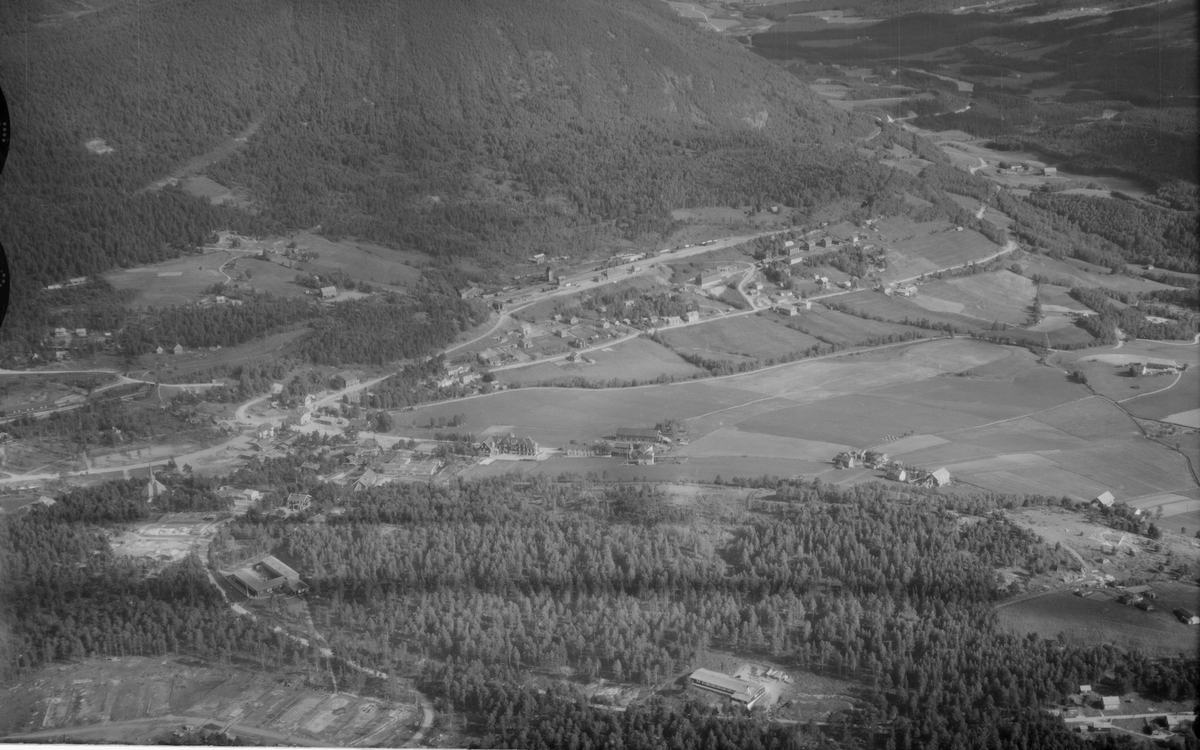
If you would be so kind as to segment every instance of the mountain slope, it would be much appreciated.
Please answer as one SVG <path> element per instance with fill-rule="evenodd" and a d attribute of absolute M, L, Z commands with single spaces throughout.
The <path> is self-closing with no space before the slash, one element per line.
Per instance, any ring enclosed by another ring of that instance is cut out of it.
<path fill-rule="evenodd" d="M 0 8 L 0 72 L 15 120 L 12 155 L 0 182 L 0 238 L 12 258 L 17 308 L 36 319 L 40 302 L 31 289 L 72 276 L 162 259 L 200 243 L 216 227 L 261 234 L 317 225 L 326 233 L 353 235 L 440 255 L 488 258 L 569 247 L 583 251 L 613 235 L 665 231 L 672 207 L 764 199 L 812 206 L 838 190 L 869 191 L 878 180 L 844 144 L 869 128 L 816 99 L 803 84 L 727 39 L 699 30 L 656 0 L 511 0 L 485 4 L 448 0 L 397 3 L 197 0 L 98 3 L 81 13 L 63 0 L 17 0 Z M 250 138 L 203 172 L 220 183 L 245 190 L 255 207 L 248 212 L 210 204 L 175 189 L 145 190 L 192 158 L 225 144 L 251 122 L 262 123 Z M 787 176 L 787 186 L 764 181 L 764 167 Z M 807 165 L 822 166 L 818 180 L 805 180 Z M 112 151 L 97 154 L 94 138 Z"/>

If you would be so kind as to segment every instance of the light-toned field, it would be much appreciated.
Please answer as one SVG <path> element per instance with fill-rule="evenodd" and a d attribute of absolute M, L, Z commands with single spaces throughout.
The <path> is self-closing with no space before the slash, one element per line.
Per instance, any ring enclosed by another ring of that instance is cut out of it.
<path fill-rule="evenodd" d="M 1155 611 L 1147 612 L 1111 601 L 1106 602 L 1086 600 L 1067 591 L 1055 591 L 1001 608 L 997 613 L 1002 626 L 1021 634 L 1036 633 L 1043 637 L 1058 637 L 1060 633 L 1069 642 L 1097 645 L 1109 643 L 1122 648 L 1136 648 L 1155 655 L 1195 654 L 1195 628 L 1181 623 L 1170 613 L 1173 608 L 1181 606 L 1193 608 L 1200 592 L 1194 585 L 1176 582 L 1156 582 L 1153 587 L 1158 594 Z"/>
<path fill-rule="evenodd" d="M 228 252 L 211 252 L 200 255 L 181 258 L 157 264 L 115 271 L 104 274 L 104 278 L 116 288 L 137 290 L 138 295 L 133 301 L 134 305 L 157 306 L 175 304 L 196 300 L 204 290 L 217 283 L 226 282 L 226 275 L 217 270 L 233 257 Z M 244 266 L 249 261 L 238 259 L 238 263 Z"/>
<path fill-rule="evenodd" d="M 1026 276 L 1040 275 L 1055 283 L 1062 279 L 1065 287 L 1073 286 L 1102 287 L 1129 292 L 1140 292 L 1161 289 L 1168 289 L 1173 287 L 1136 276 L 1130 276 L 1123 274 L 1111 274 L 1107 269 L 1075 259 L 1057 260 L 1048 256 L 1028 254 L 1021 261 Z"/>
<path fill-rule="evenodd" d="M 858 291 L 836 297 L 836 304 L 848 306 L 851 310 L 867 316 L 878 317 L 891 321 L 901 322 L 905 320 L 916 321 L 924 320 L 948 323 L 963 329 L 976 330 L 990 327 L 990 322 L 948 311 L 932 310 L 922 306 L 911 300 L 898 297 L 891 297 L 876 291 Z M 924 284 L 920 290 L 919 294 L 924 291 Z"/>
<path fill-rule="evenodd" d="M 519 471 L 605 471 L 623 478 L 710 481 L 716 476 L 811 475 L 830 471 L 829 460 L 846 447 L 880 447 L 906 463 L 931 468 L 946 466 L 960 481 L 994 490 L 1089 499 L 1108 489 L 1124 500 L 1196 488 L 1181 455 L 1147 439 L 1118 407 L 1070 381 L 1061 369 L 1040 365 L 1028 350 L 965 339 L 941 339 L 825 359 L 801 361 L 737 376 L 627 389 L 520 389 L 397 413 L 400 425 L 463 413 L 473 433 L 494 425 L 507 425 L 544 445 L 565 446 L 572 440 L 584 443 L 613 433 L 617 427 L 648 427 L 667 419 L 685 420 L 691 442 L 667 455 L 687 462 L 624 467 L 614 459 L 566 459 L 472 468 L 469 476 Z"/>
<path fill-rule="evenodd" d="M 1007 229 L 1012 223 L 1012 219 L 1005 214 L 990 206 L 985 206 L 983 219 L 1002 229 Z M 978 209 L 980 205 L 980 200 L 972 197 L 951 193 L 946 193 L 956 202 L 964 208 L 974 214 Z"/>
<path fill-rule="evenodd" d="M 927 309 L 961 314 L 987 321 L 996 321 L 1013 325 L 1023 325 L 1029 317 L 1036 290 L 1035 286 L 1029 279 L 1006 270 L 974 275 L 944 281 L 932 280 L 922 285 L 919 294 L 913 301 L 918 305 Z M 935 306 L 936 302 L 950 303 L 949 305 Z"/>
<path fill-rule="evenodd" d="M 0 709 L 0 731 L 7 733 L 54 731 L 61 737 L 124 744 L 154 744 L 187 724 L 198 726 L 211 722 L 230 726 L 230 733 L 258 741 L 333 747 L 349 745 L 376 733 L 375 740 L 402 743 L 412 734 L 410 727 L 420 713 L 415 706 L 289 686 L 274 676 L 226 668 L 210 668 L 188 659 L 163 660 L 124 656 L 113 660 L 90 659 L 46 669 L 25 680 L 30 689 Z M 300 743 L 286 742 L 294 736 Z"/>
<path fill-rule="evenodd" d="M 694 354 L 708 358 L 721 359 L 728 353 L 751 359 L 765 359 L 808 349 L 820 343 L 817 339 L 774 320 L 772 314 L 764 313 L 756 315 L 745 315 L 704 324 L 664 331 L 661 336 L 673 350 L 682 354 Z"/>
<path fill-rule="evenodd" d="M 992 490 L 1070 497 L 1088 501 L 1105 491 L 1111 491 L 1120 502 L 1195 487 L 1185 460 L 1178 454 L 1144 439 L 1133 420 L 1109 401 L 1092 395 L 1008 422 L 941 433 L 947 443 L 895 453 L 897 459 L 922 466 L 945 466 L 958 480 Z"/>
<path fill-rule="evenodd" d="M 308 272 L 320 274 L 322 269 L 338 269 L 356 279 L 378 285 L 400 288 L 413 286 L 420 278 L 420 268 L 430 261 L 429 256 L 411 250 L 396 250 L 365 241 L 350 239 L 333 242 L 325 238 L 307 233 L 300 233 L 291 238 L 298 246 L 318 253 L 318 259 L 308 263 L 299 264 L 299 268 Z"/>
<path fill-rule="evenodd" d="M 1069 288 L 1050 284 L 1039 285 L 1039 298 L 1044 312 L 1057 312 L 1061 313 L 1074 312 L 1087 312 L 1091 309 L 1069 296 Z"/>
<path fill-rule="evenodd" d="M 981 260 L 998 252 L 1001 248 L 976 231 L 965 229 L 960 232 L 943 221 L 917 223 L 904 218 L 891 217 L 879 221 L 877 226 L 884 236 L 889 251 L 887 255 L 889 266 L 880 276 L 885 282 L 910 278 L 941 269 Z"/>
<path fill-rule="evenodd" d="M 618 345 L 606 351 L 602 349 L 588 352 L 584 356 L 595 360 L 596 364 L 557 362 L 546 362 L 496 373 L 498 381 L 507 385 L 516 384 L 524 385 L 582 378 L 590 382 L 628 381 L 632 380 L 649 381 L 661 375 L 684 378 L 702 374 L 703 370 L 688 363 L 670 350 L 648 339 L 639 337 Z"/>
<path fill-rule="evenodd" d="M 930 332 L 901 324 L 869 320 L 826 308 L 816 303 L 811 310 L 801 312 L 798 316 L 781 319 L 782 324 L 796 329 L 828 343 L 847 346 L 859 345 L 871 339 L 898 333 L 917 332 L 930 336 Z"/>

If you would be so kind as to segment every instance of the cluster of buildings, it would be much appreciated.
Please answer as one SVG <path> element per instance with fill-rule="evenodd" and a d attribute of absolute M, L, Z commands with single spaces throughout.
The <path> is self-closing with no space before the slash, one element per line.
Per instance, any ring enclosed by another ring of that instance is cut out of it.
<path fill-rule="evenodd" d="M 70 353 L 82 350 L 92 351 L 110 347 L 114 341 L 111 332 L 90 331 L 85 328 L 76 328 L 56 327 L 51 334 L 44 342 L 47 348 L 53 350 L 55 358 L 59 360 L 66 358 Z"/>
<path fill-rule="evenodd" d="M 934 488 L 948 485 L 952 478 L 949 471 L 943 467 L 935 470 L 930 470 L 913 467 L 908 467 L 890 459 L 887 453 L 873 450 L 853 450 L 841 452 L 835 456 L 833 463 L 837 469 L 846 469 L 862 467 L 886 471 L 885 477 L 889 480 L 923 487 Z"/>
<path fill-rule="evenodd" d="M 1153 376 L 1178 373 L 1187 369 L 1187 363 L 1180 365 L 1173 360 L 1150 360 L 1142 362 L 1135 362 L 1130 364 L 1128 370 L 1130 375 L 1137 376 Z"/>

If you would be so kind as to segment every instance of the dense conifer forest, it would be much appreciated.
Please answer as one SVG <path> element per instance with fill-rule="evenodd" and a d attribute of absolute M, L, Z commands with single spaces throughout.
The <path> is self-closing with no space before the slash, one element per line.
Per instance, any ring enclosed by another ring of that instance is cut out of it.
<path fill-rule="evenodd" d="M 1077 747 L 1075 739 L 1038 707 L 1061 699 L 1082 682 L 1105 682 L 1161 700 L 1194 700 L 1198 665 L 1189 654 L 1162 661 L 1107 646 L 1070 645 L 1047 636 L 1016 637 L 998 628 L 991 606 L 1005 594 L 995 570 L 1013 565 L 1041 572 L 1075 567 L 1073 559 L 1004 519 L 997 509 L 1049 502 L 1047 498 L 986 493 L 956 497 L 913 489 L 903 498 L 880 484 L 841 489 L 816 482 L 767 480 L 788 512 L 732 517 L 729 537 L 707 534 L 707 523 L 651 486 L 557 482 L 543 478 L 390 485 L 355 494 L 348 513 L 321 526 L 253 514 L 224 527 L 209 549 L 213 565 L 228 565 L 258 550 L 287 554 L 310 584 L 314 619 L 341 658 L 402 669 L 424 659 L 417 685 L 440 702 L 479 715 L 486 746 L 553 747 L 577 735 L 580 747 L 597 746 L 600 731 L 616 732 L 626 747 L 792 747 L 830 735 L 845 747 Z M 26 669 L 57 659 L 99 654 L 199 653 L 220 659 L 249 657 L 267 664 L 302 663 L 312 656 L 251 620 L 234 616 L 205 578 L 202 561 L 193 557 L 149 579 L 110 552 L 104 529 L 148 517 L 140 481 L 126 481 L 61 494 L 56 505 L 0 519 L 0 554 L 11 615 L 10 668 Z M 861 687 L 860 706 L 819 729 L 720 716 L 697 705 L 650 702 L 620 714 L 589 706 L 568 682 L 541 694 L 519 686 L 530 673 L 569 668 L 580 676 L 644 684 L 669 683 L 713 650 L 753 655 L 851 681 Z M 167 476 L 179 509 L 210 507 L 211 482 Z M 316 495 L 319 503 L 335 502 L 327 487 Z"/>

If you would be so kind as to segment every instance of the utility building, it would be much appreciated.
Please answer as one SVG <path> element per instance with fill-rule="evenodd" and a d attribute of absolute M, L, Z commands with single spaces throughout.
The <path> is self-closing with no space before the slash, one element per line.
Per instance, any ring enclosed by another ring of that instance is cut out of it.
<path fill-rule="evenodd" d="M 723 695 L 749 709 L 766 693 L 765 687 L 721 673 L 702 668 L 697 670 L 690 675 L 690 682 L 693 686 Z"/>

